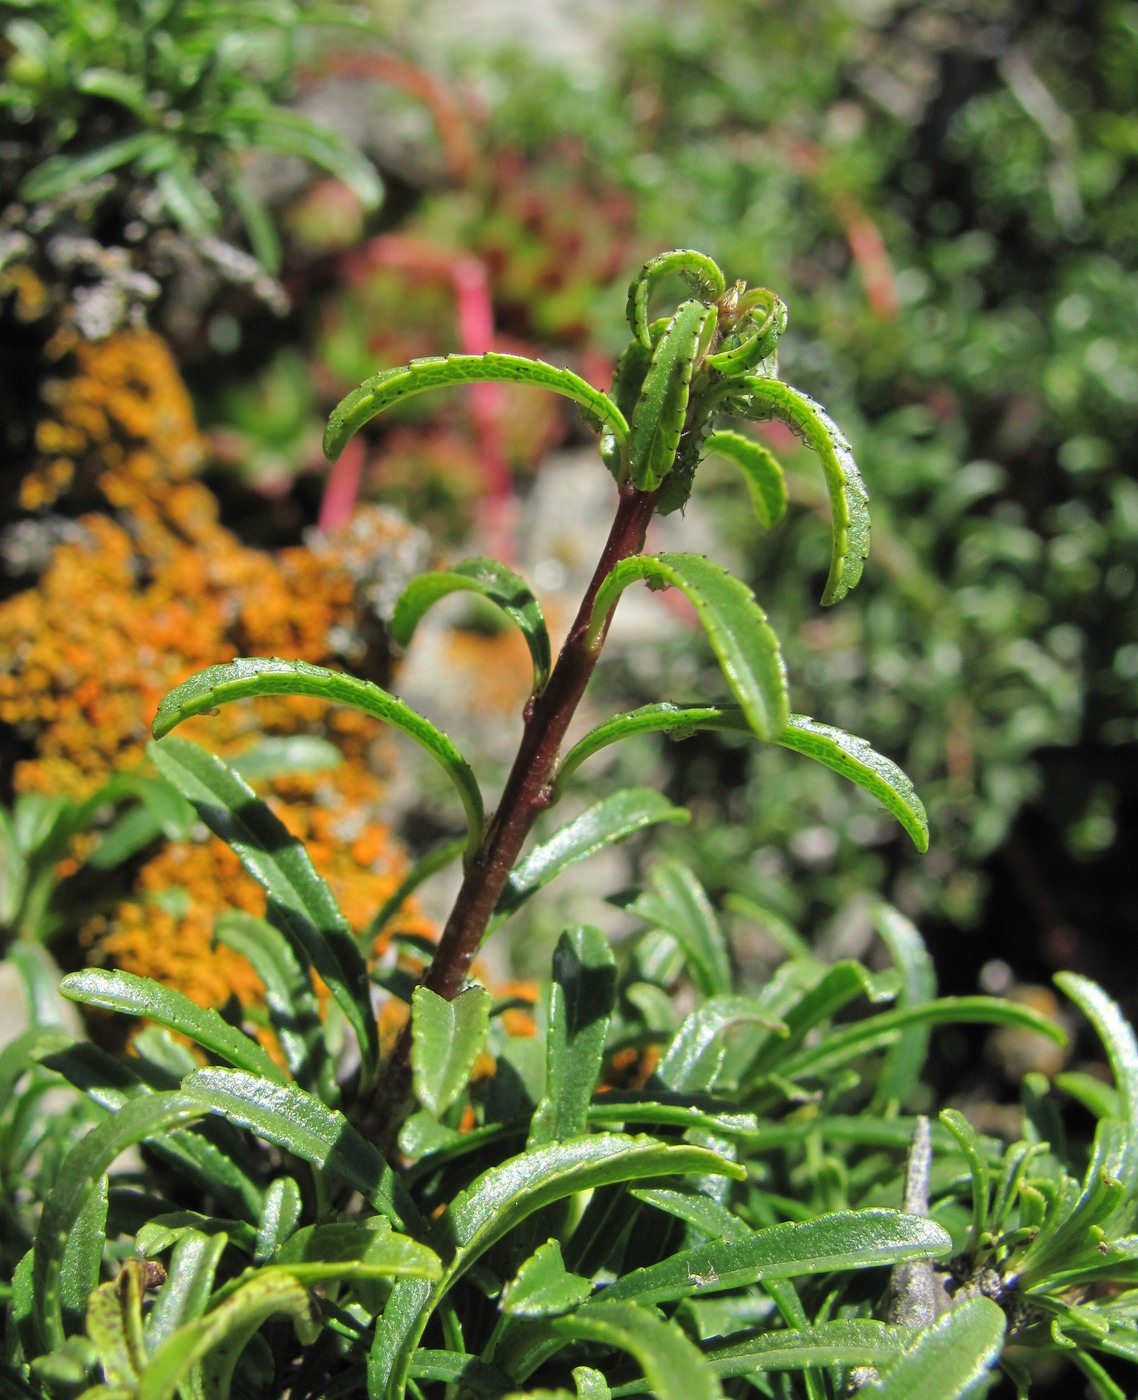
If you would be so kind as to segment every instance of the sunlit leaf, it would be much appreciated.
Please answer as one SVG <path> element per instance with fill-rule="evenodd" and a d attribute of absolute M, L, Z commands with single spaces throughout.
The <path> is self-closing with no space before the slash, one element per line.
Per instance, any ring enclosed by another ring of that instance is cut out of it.
<path fill-rule="evenodd" d="M 630 328 L 637 340 L 647 348 L 651 348 L 647 319 L 649 299 L 654 288 L 662 278 L 670 274 L 681 278 L 695 297 L 704 301 L 715 301 L 724 294 L 726 287 L 724 275 L 716 263 L 704 254 L 688 249 L 674 249 L 656 256 L 645 263 L 629 286 L 626 314 Z"/>
<path fill-rule="evenodd" d="M 520 629 L 530 652 L 534 670 L 534 694 L 540 693 L 549 677 L 551 662 L 550 640 L 540 604 L 522 578 L 503 564 L 489 558 L 472 558 L 443 571 L 418 575 L 406 588 L 396 604 L 390 625 L 392 638 L 402 647 L 408 645 L 422 616 L 439 599 L 456 591 L 473 591 L 488 599 L 504 612 Z"/>
<path fill-rule="evenodd" d="M 728 683 L 755 733 L 768 742 L 778 741 L 789 719 L 785 670 L 777 638 L 749 589 L 718 565 L 701 556 L 686 554 L 663 554 L 658 556 L 640 555 L 623 560 L 609 573 L 597 593 L 588 634 L 590 642 L 595 642 L 607 616 L 622 591 L 633 582 L 643 578 L 653 590 L 677 586 L 693 604 Z"/>
<path fill-rule="evenodd" d="M 704 453 L 720 455 L 737 467 L 742 474 L 750 496 L 756 517 L 765 529 L 773 529 L 783 518 L 787 504 L 787 491 L 782 469 L 768 449 L 753 439 L 729 430 L 718 430 L 705 439 Z"/>
<path fill-rule="evenodd" d="M 826 412 L 806 395 L 776 379 L 750 375 L 744 380 L 748 396 L 746 410 L 738 410 L 743 416 L 758 420 L 774 418 L 786 425 L 815 451 L 823 467 L 831 504 L 833 542 L 830 569 L 821 602 L 828 605 L 840 601 L 858 582 L 869 551 L 870 527 L 867 492 L 847 440 Z"/>
<path fill-rule="evenodd" d="M 412 1004 L 412 1064 L 415 1093 L 423 1107 L 436 1116 L 441 1115 L 466 1087 L 475 1062 L 482 1051 L 488 1034 L 491 998 L 483 987 L 470 986 L 449 1001 L 422 985 L 414 989 Z"/>
<path fill-rule="evenodd" d="M 924 1400 L 957 1400 L 995 1364 L 1002 1346 L 1006 1324 L 1004 1313 L 992 1300 L 982 1296 L 969 1299 L 948 1311 L 930 1328 L 919 1334 L 913 1345 L 892 1364 L 881 1378 L 864 1387 L 860 1393 L 868 1400 L 912 1400 L 915 1395 Z"/>

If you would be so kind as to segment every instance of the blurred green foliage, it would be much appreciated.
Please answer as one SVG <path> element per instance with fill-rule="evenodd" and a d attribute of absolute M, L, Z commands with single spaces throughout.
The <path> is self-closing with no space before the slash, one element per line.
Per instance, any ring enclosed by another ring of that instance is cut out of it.
<path fill-rule="evenodd" d="M 787 562 L 818 558 L 819 502 L 809 476 L 791 484 L 799 509 L 775 539 L 756 537 L 730 483 L 703 498 L 749 564 L 752 583 L 786 636 L 798 703 L 846 723 L 854 715 L 919 782 L 935 833 L 929 860 L 900 874 L 894 892 L 908 908 L 973 921 L 982 907 L 985 869 L 1008 878 L 1003 852 L 1018 818 L 1042 825 L 1042 843 L 1015 864 L 1029 903 L 1064 902 L 1049 857 L 1084 862 L 1113 857 L 1123 810 L 1135 800 L 1129 761 L 1138 733 L 1137 487 L 1131 464 L 1138 414 L 1136 214 L 1138 7 L 1130 3 L 875 6 L 869 16 L 837 0 L 822 0 L 804 26 L 799 5 L 710 2 L 697 8 L 662 2 L 625 37 L 620 66 L 610 75 L 549 74 L 512 60 L 498 121 L 520 143 L 567 129 L 599 151 L 636 196 L 638 230 L 650 246 L 700 246 L 756 283 L 786 287 L 794 327 L 782 369 L 846 422 L 873 495 L 875 538 L 859 612 L 832 618 L 816 613 L 812 583 Z M 741 761 L 705 742 L 678 750 L 674 795 L 706 810 L 701 870 L 715 885 L 740 888 L 800 917 L 896 874 L 895 850 L 881 824 L 822 775 L 809 782 L 776 755 L 759 754 L 740 789 Z M 1078 755 L 1085 776 L 1072 782 L 1063 753 Z M 817 875 L 803 896 L 803 868 Z"/>

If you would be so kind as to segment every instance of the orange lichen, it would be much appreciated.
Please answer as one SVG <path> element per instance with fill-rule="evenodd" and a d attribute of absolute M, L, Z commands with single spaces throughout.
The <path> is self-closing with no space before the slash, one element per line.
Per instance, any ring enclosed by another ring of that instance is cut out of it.
<path fill-rule="evenodd" d="M 15 788 L 85 797 L 116 773 L 141 767 L 153 715 L 162 693 L 194 671 L 238 654 L 295 656 L 333 666 L 349 653 L 365 654 L 356 590 L 362 560 L 408 532 L 390 513 L 375 511 L 334 536 L 272 554 L 246 547 L 220 524 L 214 496 L 188 475 L 201 458 L 201 444 L 184 387 L 165 345 L 149 332 L 123 332 L 97 344 L 78 343 L 68 351 L 75 371 L 49 388 L 55 414 L 36 429 L 41 459 L 24 483 L 23 504 L 46 504 L 64 489 L 115 511 L 81 516 L 81 535 L 57 546 L 39 585 L 0 604 L 0 719 L 34 744 L 34 756 L 16 765 Z M 276 780 L 270 798 L 287 829 L 303 839 L 353 927 L 362 930 L 405 875 L 406 856 L 379 817 L 385 789 L 368 760 L 384 754 L 386 741 L 373 719 L 309 699 L 264 697 L 190 722 L 184 732 L 213 750 L 234 755 L 266 736 L 312 732 L 332 741 L 347 760 L 333 769 Z M 255 1000 L 263 989 L 244 960 L 212 945 L 214 920 L 228 907 L 263 912 L 265 898 L 226 847 L 205 837 L 165 847 L 140 867 L 128 898 L 80 931 L 93 956 L 173 985 L 206 1005 Z M 388 929 L 428 933 L 430 928 L 409 905 Z"/>

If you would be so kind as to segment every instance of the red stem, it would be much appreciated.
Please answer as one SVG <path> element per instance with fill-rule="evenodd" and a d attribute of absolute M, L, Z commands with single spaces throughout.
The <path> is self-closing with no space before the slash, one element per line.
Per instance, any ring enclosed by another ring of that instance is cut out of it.
<path fill-rule="evenodd" d="M 596 644 L 590 648 L 585 641 L 598 589 L 618 561 L 641 552 L 658 493 L 644 492 L 627 483 L 621 487 L 617 511 L 603 551 L 545 690 L 527 708 L 522 740 L 496 812 L 491 819 L 468 870 L 422 985 L 451 1000 L 462 988 L 503 888 L 535 821 L 550 803 L 551 784 L 562 741 L 595 667 L 615 608 L 610 610 Z M 409 1020 L 380 1079 L 366 1126 L 377 1132 L 383 1145 L 390 1147 L 412 1102 L 411 1033 Z"/>

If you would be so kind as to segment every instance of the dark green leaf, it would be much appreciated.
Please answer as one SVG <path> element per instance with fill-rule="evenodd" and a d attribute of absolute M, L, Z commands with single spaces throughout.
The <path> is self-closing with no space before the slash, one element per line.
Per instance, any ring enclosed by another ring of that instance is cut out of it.
<path fill-rule="evenodd" d="M 208 1306 L 221 1257 L 230 1241 L 225 1231 L 211 1234 L 189 1228 L 181 1232 L 174 1244 L 165 1282 L 160 1289 L 146 1320 L 145 1333 L 147 1348 L 151 1354 L 184 1323 L 202 1315 Z"/>
<path fill-rule="evenodd" d="M 370 1002 L 370 988 L 365 965 L 354 938 L 326 882 L 316 872 L 303 845 L 237 775 L 219 759 L 195 745 L 175 738 L 150 745 L 151 758 L 160 772 L 191 800 L 207 827 L 232 847 L 246 870 L 267 892 L 269 917 L 289 939 L 297 956 L 320 975 L 357 1036 L 366 1080 L 373 1076 L 378 1060 L 378 1033 Z"/>
<path fill-rule="evenodd" d="M 359 1192 L 399 1229 L 417 1222 L 417 1213 L 404 1188 L 377 1150 L 353 1128 L 346 1118 L 296 1086 L 273 1084 L 240 1071 L 209 1068 L 191 1073 L 184 1082 L 184 1093 L 202 1111 L 211 1111 L 318 1166 Z"/>
<path fill-rule="evenodd" d="M 422 574 L 411 582 L 398 600 L 391 621 L 391 635 L 400 646 L 408 645 L 422 616 L 439 599 L 455 591 L 474 591 L 499 607 L 520 628 L 530 653 L 534 670 L 533 694 L 539 694 L 544 688 L 549 676 L 551 663 L 550 641 L 540 604 L 522 578 L 504 565 L 488 558 L 471 558 L 446 571 Z"/>
<path fill-rule="evenodd" d="M 20 198 L 31 203 L 51 200 L 124 165 L 129 164 L 154 147 L 162 139 L 149 132 L 140 132 L 103 144 L 79 156 L 53 156 L 32 170 L 24 179 L 19 190 Z"/>
<path fill-rule="evenodd" d="M 874 925 L 903 977 L 897 1001 L 899 1007 L 922 1005 L 936 997 L 937 987 L 935 968 L 924 942 L 915 926 L 900 912 L 889 905 L 876 904 L 871 911 Z M 901 1035 L 884 1056 L 874 1095 L 874 1104 L 879 1110 L 890 1105 L 901 1108 L 917 1084 L 926 1058 L 929 1031 L 925 1027 L 916 1027 Z"/>
<path fill-rule="evenodd" d="M 699 555 L 665 554 L 657 556 L 639 555 L 623 560 L 613 568 L 597 593 L 587 638 L 594 643 L 621 591 L 637 579 L 645 579 L 652 588 L 678 587 L 695 607 L 725 677 L 755 733 L 767 742 L 779 742 L 789 717 L 785 670 L 777 638 L 749 589 L 717 565 Z"/>
<path fill-rule="evenodd" d="M 616 964 L 607 938 L 601 931 L 590 926 L 577 926 L 562 933 L 554 954 L 548 1020 L 545 1093 L 533 1117 L 528 1143 L 532 1147 L 581 1134 L 586 1131 L 589 1105 L 602 1070 L 605 1041 L 616 992 Z"/>

